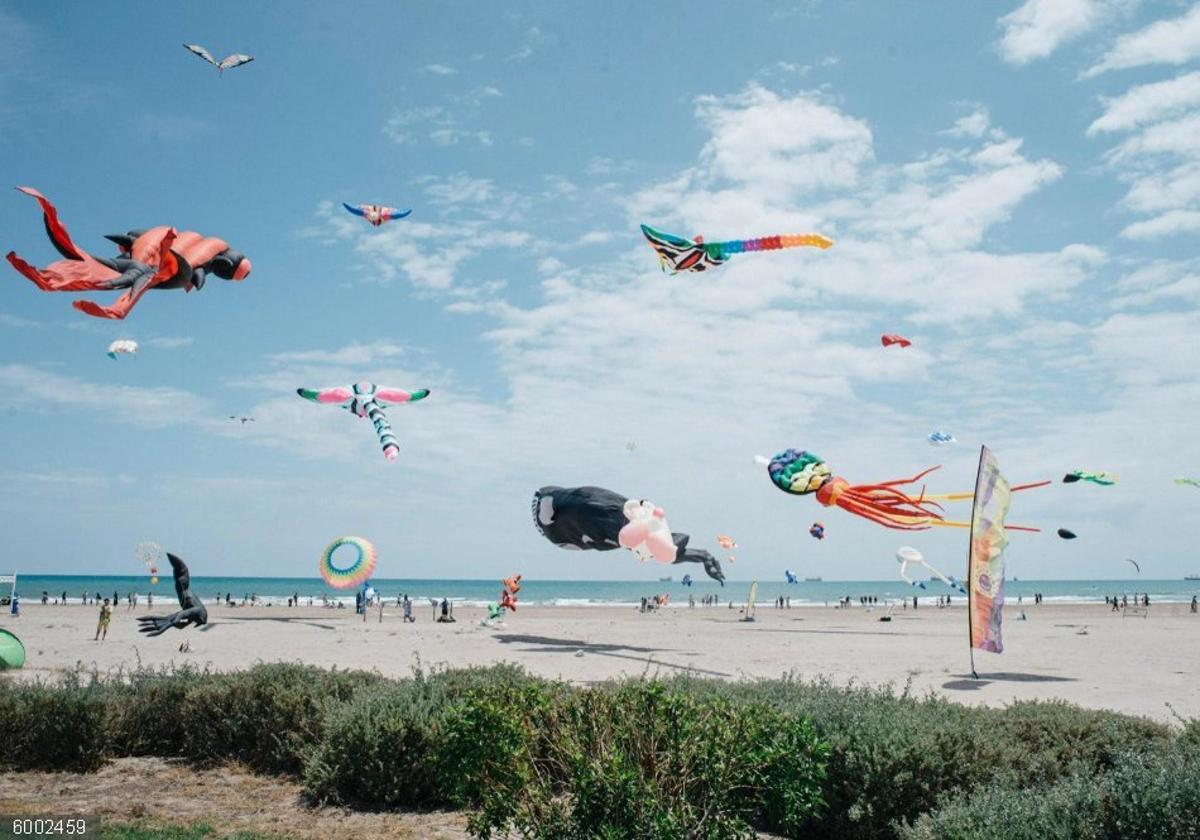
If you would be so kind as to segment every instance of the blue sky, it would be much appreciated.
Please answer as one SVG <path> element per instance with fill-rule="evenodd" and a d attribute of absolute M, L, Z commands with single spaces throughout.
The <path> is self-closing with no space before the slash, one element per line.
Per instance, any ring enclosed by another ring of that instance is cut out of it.
<path fill-rule="evenodd" d="M 828 579 L 892 577 L 895 547 L 910 542 L 946 570 L 963 561 L 966 537 L 953 530 L 901 535 L 774 490 L 751 456 L 794 446 L 817 452 L 852 483 L 897 478 L 941 462 L 931 493 L 970 489 L 980 442 L 990 445 L 1013 482 L 1055 477 L 1076 467 L 1120 473 L 1119 486 L 1058 485 L 1017 497 L 1010 520 L 1049 531 L 1013 537 L 1009 568 L 1023 578 L 1113 578 L 1135 557 L 1149 578 L 1200 571 L 1191 536 L 1200 492 L 1169 481 L 1200 472 L 1194 419 L 1200 408 L 1200 4 L 1117 0 L 892 4 L 581 4 L 355 3 L 352 12 L 317 3 L 0 3 L 0 159 L 6 183 L 32 185 L 51 197 L 78 245 L 106 255 L 103 234 L 164 223 L 222 237 L 252 258 L 255 272 L 240 285 L 213 279 L 200 293 L 151 292 L 123 323 L 93 320 L 70 308 L 71 294 L 43 294 L 6 266 L 0 293 L 0 486 L 8 562 L 24 572 L 136 572 L 133 545 L 151 538 L 185 556 L 200 574 L 308 575 L 331 538 L 351 532 L 375 540 L 385 576 L 488 578 L 518 569 L 537 578 L 652 579 L 663 572 L 620 554 L 558 552 L 531 528 L 528 499 L 540 484 L 597 484 L 662 504 L 674 529 L 713 549 L 715 533 L 734 533 L 741 545 L 730 578 L 779 577 L 784 566 Z M 833 250 L 742 255 L 714 274 L 665 277 L 637 232 L 637 223 L 720 240 L 814 229 L 838 240 Z M 428 401 L 391 410 L 402 457 L 386 464 L 367 422 L 296 398 L 295 389 L 362 381 L 434 390 Z M 3 243 L 39 265 L 53 257 L 33 201 L 0 192 Z M 341 212 L 341 200 L 413 207 L 412 217 L 377 230 Z M 180 47 L 186 41 L 257 58 L 223 77 Z M 139 356 L 110 362 L 103 351 L 115 337 L 141 341 Z M 933 450 L 924 437 L 936 428 L 956 434 L 958 447 Z M 882 350 L 880 332 L 908 334 L 913 348 Z M 806 535 L 818 518 L 828 531 L 820 544 Z M 1058 526 L 1081 534 L 1072 544 L 1051 536 Z"/>

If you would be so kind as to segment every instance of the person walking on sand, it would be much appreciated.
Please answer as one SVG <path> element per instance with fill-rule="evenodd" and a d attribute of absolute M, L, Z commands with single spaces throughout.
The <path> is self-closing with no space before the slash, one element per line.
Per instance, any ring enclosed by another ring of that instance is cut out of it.
<path fill-rule="evenodd" d="M 1198 604 L 1198 599 L 1196 595 L 1193 595 L 1190 604 L 1190 613 L 1196 614 L 1200 608 L 1200 604 Z"/>
<path fill-rule="evenodd" d="M 99 619 L 96 634 L 94 641 L 106 639 L 107 630 L 111 621 L 112 611 L 110 604 L 109 599 L 105 598 L 100 610 Z"/>
<path fill-rule="evenodd" d="M 10 611 L 11 616 L 18 618 L 20 617 L 20 595 L 14 592 L 12 596 Z"/>

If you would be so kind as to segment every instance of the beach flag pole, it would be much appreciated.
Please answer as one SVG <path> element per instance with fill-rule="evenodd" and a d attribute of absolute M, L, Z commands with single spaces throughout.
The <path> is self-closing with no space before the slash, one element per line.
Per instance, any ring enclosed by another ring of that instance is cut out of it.
<path fill-rule="evenodd" d="M 968 532 L 968 565 L 966 582 L 967 596 L 968 642 L 971 672 L 972 678 L 979 680 L 973 656 L 974 646 L 973 641 L 973 607 L 972 594 L 974 590 L 974 578 L 971 566 L 973 557 L 972 545 L 975 532 L 977 507 L 975 503 L 975 497 L 979 489 L 979 474 L 982 469 L 986 451 L 986 446 L 981 446 L 975 488 L 975 492 L 972 496 L 972 505 L 971 526 Z"/>

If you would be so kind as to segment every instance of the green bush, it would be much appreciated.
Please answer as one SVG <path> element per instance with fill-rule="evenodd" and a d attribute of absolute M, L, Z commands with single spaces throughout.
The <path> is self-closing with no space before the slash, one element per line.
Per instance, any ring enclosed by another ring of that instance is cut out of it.
<path fill-rule="evenodd" d="M 36 769 L 49 770 L 91 771 L 102 765 L 107 755 L 105 691 L 99 682 L 72 673 L 59 684 L 0 684 L 0 731 L 3 735 L 3 746 L 0 750 L 0 767 L 18 770 Z"/>
<path fill-rule="evenodd" d="M 631 683 L 618 688 L 571 690 L 561 685 L 484 687 L 473 691 L 449 713 L 445 722 L 446 761 L 441 771 L 458 804 L 478 807 L 470 826 L 480 836 L 516 831 L 529 838 L 645 837 L 650 838 L 719 838 L 752 836 L 751 825 L 794 832 L 819 809 L 824 750 L 808 723 L 766 707 L 738 706 L 716 698 L 699 699 L 649 683 Z"/>

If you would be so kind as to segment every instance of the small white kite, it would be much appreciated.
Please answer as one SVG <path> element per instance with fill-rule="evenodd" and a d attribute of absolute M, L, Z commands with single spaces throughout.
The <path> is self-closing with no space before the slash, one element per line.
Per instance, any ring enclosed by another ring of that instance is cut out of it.
<path fill-rule="evenodd" d="M 182 45 L 190 52 L 216 67 L 221 75 L 224 70 L 234 68 L 252 62 L 254 57 L 243 54 L 231 54 L 218 62 L 207 49 L 199 45 L 186 43 Z"/>
<path fill-rule="evenodd" d="M 111 342 L 107 350 L 106 355 L 111 359 L 116 360 L 118 354 L 137 354 L 139 347 L 137 342 L 133 340 L 122 339 Z"/>
<path fill-rule="evenodd" d="M 909 577 L 908 568 L 910 564 L 922 566 L 933 576 L 960 592 L 966 594 L 965 588 L 954 578 L 946 576 L 926 562 L 921 552 L 911 546 L 903 546 L 897 550 L 896 559 L 900 566 L 900 575 L 903 580 L 915 587 L 922 589 L 927 588 L 925 583 Z"/>

